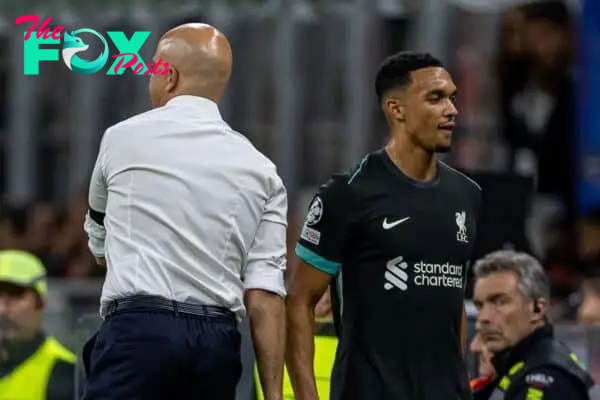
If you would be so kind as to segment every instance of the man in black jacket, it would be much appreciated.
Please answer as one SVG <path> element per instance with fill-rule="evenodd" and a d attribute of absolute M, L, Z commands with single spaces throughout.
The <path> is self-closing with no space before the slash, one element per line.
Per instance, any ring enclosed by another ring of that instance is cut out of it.
<path fill-rule="evenodd" d="M 553 329 L 546 316 L 550 289 L 549 280 L 542 267 L 536 259 L 527 254 L 510 251 L 498 251 L 488 255 L 476 263 L 474 269 L 475 278 L 474 303 L 478 310 L 477 321 L 477 329 L 485 345 L 493 354 L 492 362 L 497 373 L 495 381 L 474 392 L 475 400 L 489 399 L 494 400 L 589 400 L 597 397 L 590 397 L 595 388 L 593 380 L 572 352 L 563 344 L 554 338 Z"/>

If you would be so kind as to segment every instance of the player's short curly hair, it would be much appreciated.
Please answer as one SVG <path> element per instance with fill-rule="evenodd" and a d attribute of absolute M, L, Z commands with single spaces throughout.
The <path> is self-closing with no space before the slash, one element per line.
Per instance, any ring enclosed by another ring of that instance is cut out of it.
<path fill-rule="evenodd" d="M 411 51 L 403 51 L 395 54 L 384 60 L 377 71 L 375 82 L 375 88 L 378 100 L 381 101 L 384 95 L 389 91 L 396 88 L 404 86 L 410 83 L 411 79 L 410 74 L 414 71 L 425 68 L 434 67 L 443 67 L 443 63 L 438 59 L 427 53 L 422 53 Z"/>
<path fill-rule="evenodd" d="M 509 272 L 516 274 L 518 282 L 517 285 L 520 292 L 528 301 L 534 301 L 541 298 L 550 299 L 550 283 L 547 275 L 539 261 L 532 256 L 526 253 L 509 250 L 500 250 L 488 254 L 474 264 L 474 273 L 475 279 L 482 278 L 494 273 Z"/>

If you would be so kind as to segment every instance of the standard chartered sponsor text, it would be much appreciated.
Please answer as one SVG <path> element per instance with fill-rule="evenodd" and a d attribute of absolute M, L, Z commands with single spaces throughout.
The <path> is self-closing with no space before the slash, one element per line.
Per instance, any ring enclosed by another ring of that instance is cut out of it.
<path fill-rule="evenodd" d="M 455 288 L 463 288 L 463 265 L 454 265 L 447 262 L 442 264 L 428 263 L 421 261 L 413 264 L 414 277 L 414 283 L 418 286 L 440 287 Z"/>

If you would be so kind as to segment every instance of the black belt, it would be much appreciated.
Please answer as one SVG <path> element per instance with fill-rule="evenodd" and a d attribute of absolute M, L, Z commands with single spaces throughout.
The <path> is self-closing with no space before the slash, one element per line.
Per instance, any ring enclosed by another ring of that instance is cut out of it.
<path fill-rule="evenodd" d="M 193 304 L 175 301 L 156 296 L 148 296 L 137 295 L 110 301 L 102 305 L 101 310 L 101 316 L 107 317 L 116 313 L 127 310 L 162 310 L 184 315 L 202 317 L 226 319 L 236 323 L 235 314 L 230 310 L 220 306 L 202 305 Z"/>

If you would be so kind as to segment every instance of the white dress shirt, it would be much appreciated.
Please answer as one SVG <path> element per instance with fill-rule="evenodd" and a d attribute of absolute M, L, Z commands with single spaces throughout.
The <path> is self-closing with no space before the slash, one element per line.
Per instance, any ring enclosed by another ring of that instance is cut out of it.
<path fill-rule="evenodd" d="M 178 96 L 164 106 L 130 118 L 107 129 L 102 140 L 89 191 L 89 207 L 98 214 L 104 214 L 104 221 L 86 216 L 85 230 L 88 234 L 90 250 L 96 257 L 106 257 L 107 273 L 101 299 L 102 303 L 136 294 L 161 296 L 167 299 L 197 304 L 222 306 L 234 311 L 240 320 L 245 314 L 243 299 L 245 289 L 263 289 L 285 296 L 284 274 L 286 259 L 287 193 L 273 163 L 256 149 L 248 140 L 223 121 L 217 105 L 208 99 L 191 96 Z"/>

